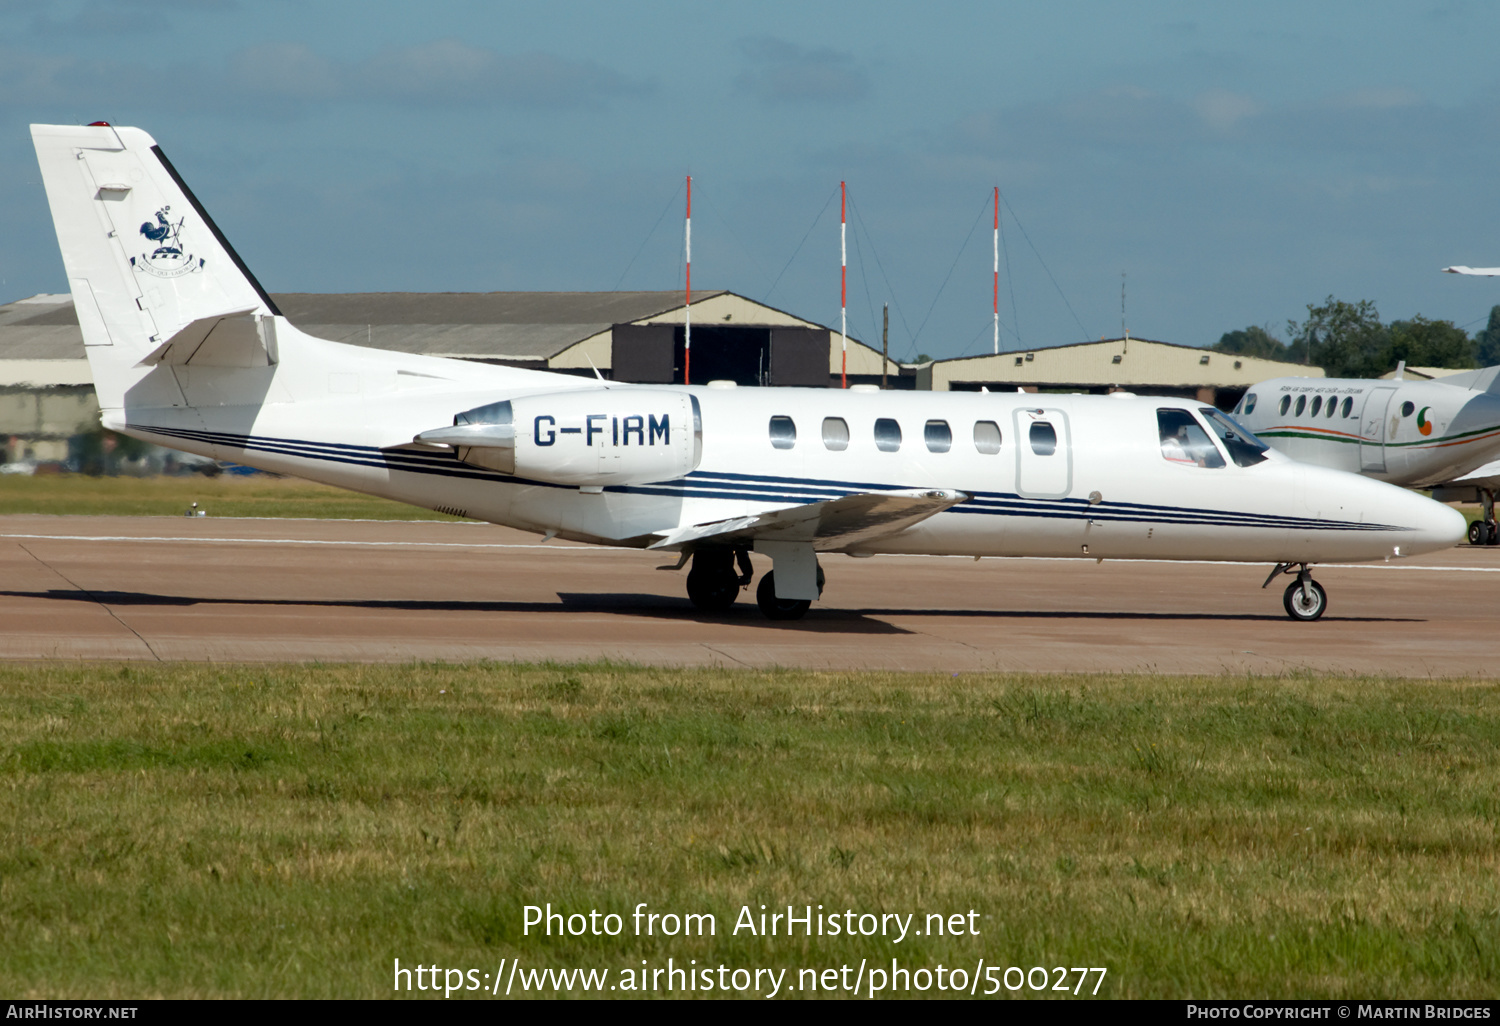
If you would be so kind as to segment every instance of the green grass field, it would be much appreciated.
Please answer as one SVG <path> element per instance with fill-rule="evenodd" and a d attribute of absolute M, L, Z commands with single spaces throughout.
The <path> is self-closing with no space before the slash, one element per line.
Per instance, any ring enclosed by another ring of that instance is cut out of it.
<path fill-rule="evenodd" d="M 1024 677 L 671 670 L 609 666 L 66 666 L 0 666 L 0 988 L 13 997 L 388 996 L 394 963 L 494 972 L 500 966 L 623 969 L 684 964 L 752 968 L 823 969 L 900 961 L 904 967 L 1108 967 L 1101 997 L 1493 997 L 1500 988 L 1500 690 L 1494 683 L 1328 678 Z M 730 933 L 741 905 L 884 913 L 981 913 L 978 936 L 770 938 Z M 548 903 L 565 911 L 624 915 L 620 937 L 522 935 L 523 906 Z M 629 913 L 641 901 L 657 912 L 714 912 L 715 937 L 634 937 Z"/>
<path fill-rule="evenodd" d="M 206 478 L 200 475 L 144 477 L 93 477 L 79 474 L 33 476 L 0 476 L 0 514 L 99 515 L 180 515 L 195 501 L 211 516 L 413 520 L 453 520 L 457 518 L 396 502 L 302 480 L 261 475 Z"/>

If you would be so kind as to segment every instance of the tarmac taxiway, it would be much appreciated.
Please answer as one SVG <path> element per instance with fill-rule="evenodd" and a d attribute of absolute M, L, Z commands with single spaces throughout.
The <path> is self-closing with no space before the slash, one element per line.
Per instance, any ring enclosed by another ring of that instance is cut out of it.
<path fill-rule="evenodd" d="M 749 589 L 725 616 L 699 615 L 685 599 L 684 575 L 654 569 L 672 558 L 659 553 L 573 545 L 484 524 L 253 519 L 0 516 L 0 659 L 19 660 L 393 661 L 426 660 L 569 661 L 607 659 L 657 665 L 734 665 L 937 671 L 1130 672 L 1278 674 L 1302 670 L 1426 677 L 1495 676 L 1500 665 L 1500 548 L 1461 548 L 1389 563 L 1316 568 L 1329 594 L 1329 613 L 1312 625 L 1290 621 L 1280 607 L 1285 577 L 1261 591 L 1266 565 L 939 557 L 823 557 L 828 584 L 823 598 L 801 622 L 773 623 L 760 614 Z"/>

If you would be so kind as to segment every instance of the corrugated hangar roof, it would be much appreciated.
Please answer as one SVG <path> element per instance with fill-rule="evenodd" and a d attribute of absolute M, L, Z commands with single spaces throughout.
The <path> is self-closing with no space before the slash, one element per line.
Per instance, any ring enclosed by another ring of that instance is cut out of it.
<path fill-rule="evenodd" d="M 0 359 L 14 360 L 59 359 L 85 360 L 84 348 L 69 294 L 42 294 L 0 306 Z"/>
<path fill-rule="evenodd" d="M 572 345 L 617 323 L 629 323 L 662 314 L 682 305 L 681 292 L 641 292 L 276 294 L 271 297 L 292 323 L 314 336 L 404 352 L 509 360 L 548 360 Z M 84 354 L 70 295 L 41 295 L 0 306 L 0 359 L 84 359 Z M 722 290 L 700 293 L 699 302 L 725 294 Z"/>
<path fill-rule="evenodd" d="M 682 305 L 682 292 L 564 292 L 277 294 L 272 297 L 285 316 L 300 329 L 314 336 L 402 352 L 499 360 L 548 360 L 580 341 L 620 323 L 628 323 L 655 316 Z M 702 293 L 699 301 L 722 295 L 722 291 Z"/>
<path fill-rule="evenodd" d="M 931 388 L 945 391 L 960 383 L 1013 385 L 1060 386 L 1069 385 L 1135 387 L 1246 387 L 1268 378 L 1286 376 L 1324 377 L 1322 368 L 1215 351 L 1209 349 L 1135 337 L 1119 338 L 939 361 L 931 364 Z"/>

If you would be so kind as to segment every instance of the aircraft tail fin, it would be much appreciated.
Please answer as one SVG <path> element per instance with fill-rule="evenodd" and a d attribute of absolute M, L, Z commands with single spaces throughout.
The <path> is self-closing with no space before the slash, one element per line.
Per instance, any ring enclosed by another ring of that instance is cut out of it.
<path fill-rule="evenodd" d="M 144 130 L 98 124 L 87 126 L 30 126 L 101 408 L 122 408 L 126 392 L 158 363 L 244 367 L 263 366 L 277 362 L 274 318 L 280 313 L 154 141 Z"/>

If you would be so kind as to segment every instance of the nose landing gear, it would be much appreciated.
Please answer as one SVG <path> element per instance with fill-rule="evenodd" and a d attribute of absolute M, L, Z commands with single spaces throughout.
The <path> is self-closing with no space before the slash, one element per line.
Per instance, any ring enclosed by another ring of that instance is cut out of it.
<path fill-rule="evenodd" d="M 1292 619 L 1304 622 L 1311 622 L 1320 618 L 1327 609 L 1327 597 L 1324 588 L 1311 577 L 1310 568 L 1307 563 L 1278 563 L 1268 576 L 1262 587 L 1266 588 L 1278 575 L 1296 573 L 1297 579 L 1286 588 L 1283 598 L 1283 604 L 1287 613 Z"/>

